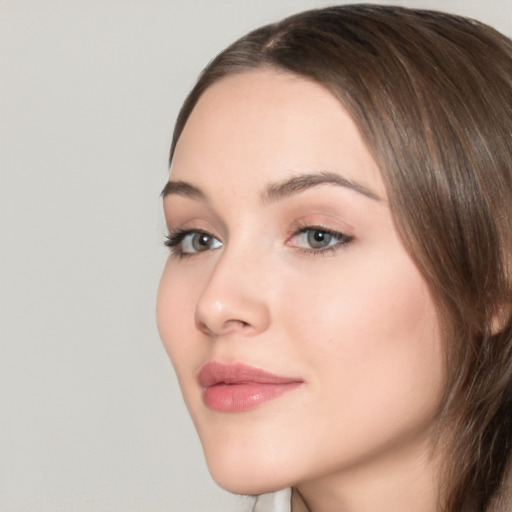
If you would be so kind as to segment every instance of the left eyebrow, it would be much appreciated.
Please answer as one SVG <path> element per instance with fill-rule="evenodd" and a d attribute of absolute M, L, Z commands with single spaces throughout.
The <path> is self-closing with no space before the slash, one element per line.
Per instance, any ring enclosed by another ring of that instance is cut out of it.
<path fill-rule="evenodd" d="M 365 186 L 357 182 L 353 181 L 333 172 L 319 172 L 315 173 L 309 173 L 297 175 L 290 178 L 267 186 L 261 195 L 261 200 L 265 203 L 274 202 L 284 198 L 321 185 L 328 184 L 339 186 L 353 190 L 360 194 L 376 201 L 381 201 L 382 198 Z"/>

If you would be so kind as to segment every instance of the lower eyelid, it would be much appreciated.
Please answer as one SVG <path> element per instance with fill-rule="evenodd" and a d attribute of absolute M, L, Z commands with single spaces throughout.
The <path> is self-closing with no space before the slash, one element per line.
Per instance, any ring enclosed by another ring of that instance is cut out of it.
<path fill-rule="evenodd" d="M 351 245 L 353 241 L 353 237 L 347 237 L 347 238 L 336 243 L 332 245 L 327 246 L 323 248 L 299 247 L 297 246 L 293 248 L 298 251 L 299 251 L 308 255 L 315 256 L 333 256 L 337 253 L 346 249 Z"/>

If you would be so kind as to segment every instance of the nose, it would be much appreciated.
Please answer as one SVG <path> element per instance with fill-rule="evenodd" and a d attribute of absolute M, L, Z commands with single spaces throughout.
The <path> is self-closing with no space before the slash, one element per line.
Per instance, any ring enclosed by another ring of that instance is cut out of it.
<path fill-rule="evenodd" d="M 195 312 L 195 321 L 198 329 L 209 336 L 216 336 L 237 333 L 247 336 L 253 336 L 266 330 L 270 324 L 270 312 L 268 300 L 266 299 L 267 281 L 262 271 L 261 264 L 242 254 L 230 254 L 227 249 L 217 261 L 197 302 Z"/>

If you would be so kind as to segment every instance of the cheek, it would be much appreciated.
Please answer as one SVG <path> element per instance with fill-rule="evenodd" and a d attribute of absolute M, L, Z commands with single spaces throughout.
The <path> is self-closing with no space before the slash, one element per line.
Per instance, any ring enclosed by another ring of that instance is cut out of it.
<path fill-rule="evenodd" d="M 156 310 L 158 328 L 161 339 L 175 369 L 178 378 L 182 385 L 183 375 L 191 361 L 196 350 L 194 343 L 193 330 L 194 307 L 196 291 L 189 281 L 186 274 L 181 272 L 168 262 L 162 276 L 158 290 Z"/>
<path fill-rule="evenodd" d="M 317 396 L 316 408 L 319 416 L 328 416 L 332 419 L 339 413 L 339 422 L 345 427 L 350 426 L 346 418 L 351 418 L 350 424 L 361 433 L 365 430 L 369 437 L 395 434 L 401 429 L 411 427 L 434 415 L 438 406 L 443 387 L 444 377 L 443 358 L 436 313 L 425 283 L 412 262 L 400 259 L 386 268 L 361 261 L 358 270 L 350 272 L 340 265 L 337 272 L 330 272 L 328 278 L 322 279 L 318 276 L 304 275 L 293 292 L 294 300 L 287 303 L 285 323 L 293 328 L 290 334 L 301 354 L 301 359 L 307 361 L 312 393 Z"/>
<path fill-rule="evenodd" d="M 404 258 L 385 268 L 377 263 L 360 259 L 356 265 L 351 265 L 349 260 L 334 265 L 321 272 L 302 272 L 288 278 L 281 294 L 287 298 L 281 303 L 283 310 L 275 316 L 285 319 L 284 324 L 298 327 L 297 331 L 309 333 L 308 337 L 315 346 L 331 347 L 333 343 L 343 350 L 372 350 L 393 339 L 398 340 L 408 336 L 411 340 L 425 333 L 437 335 L 437 323 L 435 310 L 426 285 L 412 262 Z"/>
<path fill-rule="evenodd" d="M 211 414 L 202 407 L 200 392 L 193 378 L 208 346 L 195 327 L 193 319 L 198 297 L 210 271 L 188 273 L 169 265 L 164 272 L 158 294 L 157 313 L 160 334 L 173 363 L 188 407 L 200 435 L 210 468 L 219 484 L 235 492 L 261 492 L 280 481 L 283 487 L 304 477 L 339 468 L 363 460 L 430 425 L 438 403 L 442 387 L 442 358 L 435 311 L 425 284 L 413 264 L 402 256 L 403 250 L 396 258 L 393 253 L 365 259 L 360 254 L 316 262 L 301 266 L 273 262 L 268 268 L 269 280 L 263 297 L 272 313 L 272 324 L 262 337 L 253 339 L 246 352 L 264 362 L 278 361 L 282 368 L 302 376 L 307 383 L 303 393 L 276 409 L 270 404 L 249 414 L 233 417 Z M 249 489 L 246 482 L 253 482 L 255 487 Z M 385 268 L 380 261 L 388 261 Z"/>

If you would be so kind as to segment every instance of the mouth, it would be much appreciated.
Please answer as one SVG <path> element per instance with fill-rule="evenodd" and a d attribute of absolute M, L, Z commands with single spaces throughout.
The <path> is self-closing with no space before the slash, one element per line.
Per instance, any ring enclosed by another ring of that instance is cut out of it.
<path fill-rule="evenodd" d="M 279 376 L 254 367 L 241 364 L 232 364 L 228 365 L 217 362 L 209 362 L 202 367 L 198 375 L 198 381 L 203 389 L 203 398 L 207 407 L 218 412 L 240 412 L 252 409 L 263 403 L 274 399 L 300 386 L 303 382 L 299 379 Z"/>

